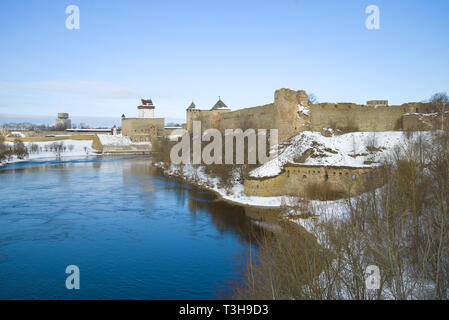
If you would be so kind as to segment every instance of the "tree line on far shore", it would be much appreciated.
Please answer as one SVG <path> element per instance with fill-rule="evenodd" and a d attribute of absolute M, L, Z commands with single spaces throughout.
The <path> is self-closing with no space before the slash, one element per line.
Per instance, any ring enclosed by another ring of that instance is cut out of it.
<path fill-rule="evenodd" d="M 10 161 L 14 156 L 20 159 L 24 159 L 31 154 L 38 154 L 44 152 L 50 152 L 54 153 L 57 157 L 61 156 L 61 153 L 69 151 L 72 152 L 75 146 L 71 144 L 69 145 L 65 145 L 64 142 L 55 142 L 47 144 L 41 145 L 34 143 L 32 143 L 27 146 L 21 141 L 19 139 L 15 139 L 12 144 L 5 144 L 5 138 L 0 134 L 0 162 L 6 161 Z"/>

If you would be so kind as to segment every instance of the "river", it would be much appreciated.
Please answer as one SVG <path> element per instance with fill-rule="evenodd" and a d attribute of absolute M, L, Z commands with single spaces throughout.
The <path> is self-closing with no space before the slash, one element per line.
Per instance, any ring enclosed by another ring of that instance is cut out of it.
<path fill-rule="evenodd" d="M 217 201 L 214 195 L 168 179 L 158 174 L 148 157 L 97 157 L 73 160 L 57 161 L 32 161 L 12 164 L 0 169 L 0 299 L 203 299 L 230 298 L 232 285 L 240 279 L 250 245 L 254 246 L 254 236 L 263 231 L 244 212 L 244 208 Z M 77 265 L 80 271 L 80 290 L 68 290 L 64 284 L 68 275 L 65 271 L 68 265 Z"/>

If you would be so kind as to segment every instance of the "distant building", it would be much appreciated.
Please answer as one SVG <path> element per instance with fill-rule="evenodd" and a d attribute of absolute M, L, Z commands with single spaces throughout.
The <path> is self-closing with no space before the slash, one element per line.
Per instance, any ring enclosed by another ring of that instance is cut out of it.
<path fill-rule="evenodd" d="M 69 118 L 69 114 L 67 113 L 58 113 L 58 119 L 57 117 L 55 126 L 57 130 L 63 130 L 70 129 L 71 127 L 71 121 Z"/>
<path fill-rule="evenodd" d="M 155 107 L 151 99 L 141 99 L 141 104 L 137 106 L 138 112 L 138 118 L 128 118 L 122 115 L 122 135 L 130 137 L 131 141 L 136 142 L 151 142 L 153 138 L 164 135 L 164 125 L 165 121 L 164 118 L 154 118 L 154 111 Z"/>
<path fill-rule="evenodd" d="M 366 104 L 369 106 L 375 107 L 384 106 L 388 106 L 388 100 L 370 100 L 369 102 L 368 100 Z"/>
<path fill-rule="evenodd" d="M 141 105 L 138 106 L 138 110 L 139 118 L 154 118 L 154 111 L 155 107 L 151 99 L 145 100 L 146 99 L 141 99 Z"/>

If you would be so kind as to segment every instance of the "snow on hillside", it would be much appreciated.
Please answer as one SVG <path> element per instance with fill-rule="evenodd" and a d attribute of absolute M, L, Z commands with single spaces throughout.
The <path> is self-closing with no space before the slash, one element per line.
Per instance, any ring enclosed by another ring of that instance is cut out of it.
<path fill-rule="evenodd" d="M 155 166 L 163 169 L 168 176 L 182 177 L 187 182 L 202 186 L 219 194 L 224 199 L 243 205 L 273 208 L 284 206 L 291 206 L 301 198 L 289 196 L 273 196 L 269 197 L 251 196 L 244 194 L 244 185 L 235 178 L 231 189 L 227 189 L 220 185 L 218 178 L 210 176 L 204 172 L 204 166 L 194 166 L 188 163 L 182 167 L 182 172 L 180 167 L 172 164 L 164 164 L 162 161 L 154 164 Z M 346 199 L 341 200 L 327 201 L 321 201 L 315 200 L 309 201 L 309 207 L 311 211 L 327 217 L 329 216 L 340 219 L 345 217 L 348 213 L 347 208 Z"/>
<path fill-rule="evenodd" d="M 131 141 L 130 137 L 126 136 L 118 135 L 98 135 L 98 137 L 100 141 L 103 146 L 117 146 L 138 145 L 151 145 L 151 143 L 149 142 L 135 142 Z"/>
<path fill-rule="evenodd" d="M 323 165 L 336 166 L 367 167 L 379 164 L 394 148 L 406 145 L 408 140 L 406 132 L 398 131 L 376 132 L 354 132 L 330 137 L 326 137 L 317 132 L 305 131 L 279 145 L 279 156 L 261 166 L 253 170 L 250 174 L 251 177 L 259 178 L 264 177 L 272 177 L 281 173 L 283 166 L 289 163 L 298 163 L 308 165 Z M 432 132 L 416 132 L 411 135 L 415 140 L 420 134 L 425 141 L 431 139 Z"/>

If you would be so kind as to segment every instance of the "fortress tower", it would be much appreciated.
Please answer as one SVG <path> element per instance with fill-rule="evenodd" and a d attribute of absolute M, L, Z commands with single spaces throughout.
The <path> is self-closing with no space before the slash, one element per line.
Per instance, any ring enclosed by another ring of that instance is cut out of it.
<path fill-rule="evenodd" d="M 69 118 L 69 114 L 67 113 L 58 113 L 58 117 L 56 120 L 55 126 L 57 130 L 63 130 L 70 129 L 71 127 L 71 121 Z"/>
<path fill-rule="evenodd" d="M 122 135 L 127 136 L 134 142 L 151 142 L 153 138 L 155 138 L 162 135 L 164 131 L 164 118 L 154 118 L 154 111 L 155 107 L 151 99 L 141 99 L 141 104 L 137 107 L 138 111 L 138 118 L 132 118 L 122 115 Z"/>
<path fill-rule="evenodd" d="M 193 129 L 193 121 L 201 121 L 202 125 L 202 129 L 215 128 L 219 128 L 219 121 L 222 114 L 230 112 L 232 110 L 222 101 L 220 97 L 219 99 L 211 109 L 207 110 L 201 110 L 196 107 L 193 101 L 190 105 L 186 110 L 186 129 L 191 133 Z"/>
<path fill-rule="evenodd" d="M 193 131 L 193 121 L 200 121 L 202 130 L 213 128 L 219 129 L 223 133 L 228 129 L 240 129 L 245 130 L 250 128 L 255 129 L 279 129 L 279 140 L 284 141 L 299 132 L 309 129 L 309 117 L 307 116 L 300 118 L 298 114 L 298 105 L 303 105 L 305 108 L 308 104 L 308 97 L 305 91 L 302 90 L 296 91 L 288 89 L 280 89 L 275 91 L 274 102 L 266 105 L 248 108 L 232 111 L 220 98 L 212 108 L 208 110 L 198 110 L 193 102 L 186 110 L 186 128 L 191 134 Z"/>
<path fill-rule="evenodd" d="M 141 118 L 154 118 L 154 111 L 155 107 L 151 99 L 145 100 L 147 99 L 141 99 L 141 105 L 138 106 L 138 117 Z"/>

